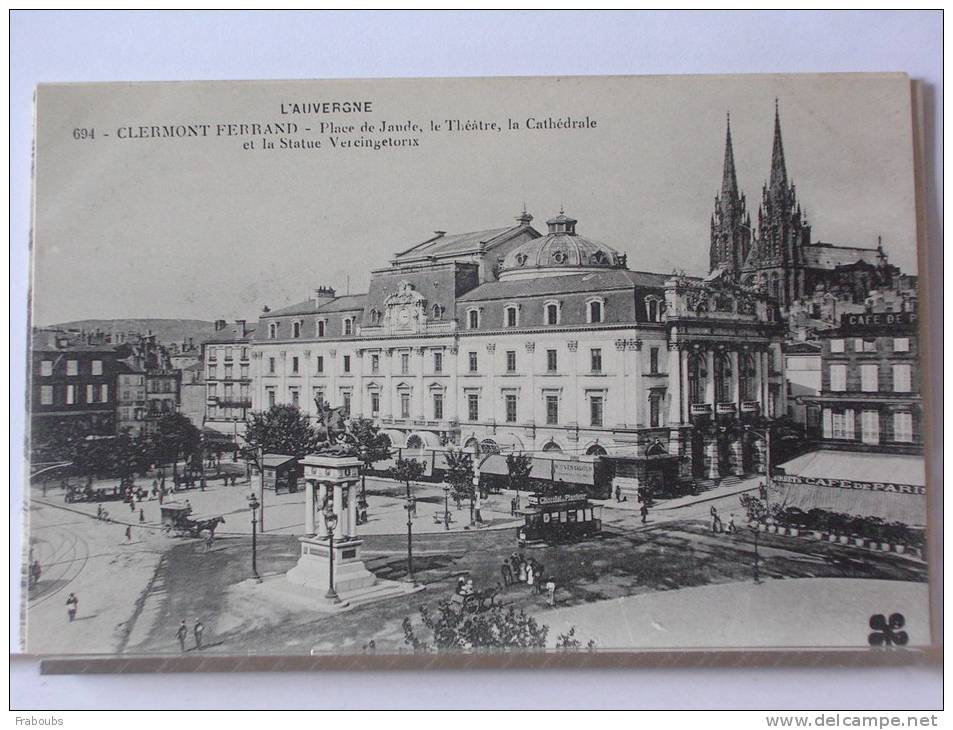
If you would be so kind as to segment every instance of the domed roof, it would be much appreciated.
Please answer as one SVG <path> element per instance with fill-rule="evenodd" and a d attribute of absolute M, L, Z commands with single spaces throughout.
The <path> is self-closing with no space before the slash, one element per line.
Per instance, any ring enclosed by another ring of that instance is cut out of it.
<path fill-rule="evenodd" d="M 626 256 L 606 244 L 578 235 L 575 230 L 577 220 L 560 211 L 559 215 L 547 221 L 549 231 L 548 235 L 527 242 L 507 254 L 503 260 L 498 279 L 503 280 L 577 273 L 592 270 L 626 268 Z"/>

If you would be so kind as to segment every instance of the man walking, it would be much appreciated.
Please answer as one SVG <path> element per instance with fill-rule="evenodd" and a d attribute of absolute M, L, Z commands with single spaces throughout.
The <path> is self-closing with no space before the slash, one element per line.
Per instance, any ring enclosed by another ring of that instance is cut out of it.
<path fill-rule="evenodd" d="M 649 510 L 647 503 L 643 501 L 640 509 L 641 519 L 641 524 L 647 524 L 647 518 Z"/>
<path fill-rule="evenodd" d="M 139 524 L 141 525 L 145 523 L 144 511 L 143 508 L 140 508 L 139 513 Z"/>
<path fill-rule="evenodd" d="M 711 528 L 713 533 L 720 533 L 722 530 L 722 524 L 716 508 L 713 505 L 710 509 L 710 513 L 712 521 L 711 524 Z"/>
<path fill-rule="evenodd" d="M 71 592 L 66 601 L 69 619 L 70 623 L 74 621 L 78 610 L 78 599 L 75 594 Z"/>
<path fill-rule="evenodd" d="M 180 644 L 180 650 L 183 654 L 186 651 L 185 644 L 188 635 L 188 631 L 185 620 L 182 620 L 178 629 L 176 633 L 176 636 Z"/>
<path fill-rule="evenodd" d="M 131 542 L 131 537 L 132 533 L 131 530 L 131 526 L 127 526 L 125 533 L 127 543 Z"/>
<path fill-rule="evenodd" d="M 196 650 L 200 650 L 203 648 L 202 643 L 202 639 L 205 627 L 200 618 L 195 624 L 193 630 L 195 645 Z"/>

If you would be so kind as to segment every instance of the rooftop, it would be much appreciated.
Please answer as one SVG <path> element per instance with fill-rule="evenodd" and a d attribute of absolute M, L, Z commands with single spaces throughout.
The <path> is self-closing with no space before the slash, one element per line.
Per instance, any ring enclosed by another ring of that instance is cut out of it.
<path fill-rule="evenodd" d="M 492 282 L 484 284 L 459 297 L 459 302 L 514 298 L 538 295 L 583 292 L 599 292 L 609 290 L 627 289 L 635 286 L 661 289 L 672 275 L 614 269 L 573 274 L 552 276 L 510 281 Z"/>

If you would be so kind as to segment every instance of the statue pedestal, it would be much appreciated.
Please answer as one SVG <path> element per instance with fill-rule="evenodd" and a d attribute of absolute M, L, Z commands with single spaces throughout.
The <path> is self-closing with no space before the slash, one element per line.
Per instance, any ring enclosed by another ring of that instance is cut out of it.
<path fill-rule="evenodd" d="M 359 557 L 359 551 L 363 541 L 355 538 L 345 538 L 341 540 L 335 540 L 333 545 L 334 587 L 340 597 L 374 585 L 377 580 L 373 573 L 368 571 Z M 331 548 L 328 540 L 314 537 L 300 537 L 301 555 L 296 566 L 285 574 L 289 582 L 319 590 L 327 590 L 329 586 L 330 558 Z"/>

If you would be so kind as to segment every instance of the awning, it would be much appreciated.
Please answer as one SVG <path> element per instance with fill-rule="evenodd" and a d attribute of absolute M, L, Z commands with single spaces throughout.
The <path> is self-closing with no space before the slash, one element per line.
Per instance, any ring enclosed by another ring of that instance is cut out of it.
<path fill-rule="evenodd" d="M 426 431 L 414 431 L 407 437 L 408 443 L 411 437 L 415 436 L 419 437 L 422 443 L 422 447 L 426 449 L 440 449 L 442 446 L 440 439 L 435 433 Z"/>
<path fill-rule="evenodd" d="M 521 439 L 513 433 L 499 433 L 486 436 L 480 440 L 481 450 L 484 450 L 484 444 L 495 444 L 501 451 L 506 453 L 515 452 L 522 452 L 524 449 L 524 445 Z"/>
<path fill-rule="evenodd" d="M 878 517 L 888 522 L 897 521 L 913 526 L 926 525 L 925 470 L 922 456 L 819 450 L 800 456 L 777 467 L 773 480 L 782 490 L 781 500 L 785 505 L 807 511 L 816 508 L 853 515 Z"/>
<path fill-rule="evenodd" d="M 392 447 L 397 448 L 403 447 L 406 441 L 406 437 L 404 433 L 395 429 L 389 429 L 385 430 L 381 430 L 380 433 L 387 436 L 390 440 Z"/>
<path fill-rule="evenodd" d="M 265 454 L 263 457 L 263 466 L 266 468 L 278 468 L 286 465 L 292 462 L 296 462 L 296 457 L 290 455 L 274 454 Z"/>

